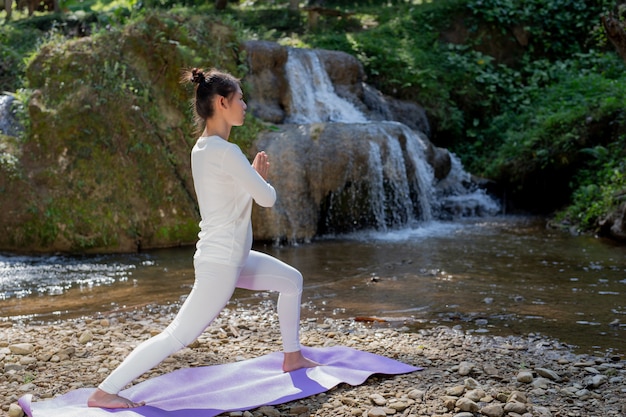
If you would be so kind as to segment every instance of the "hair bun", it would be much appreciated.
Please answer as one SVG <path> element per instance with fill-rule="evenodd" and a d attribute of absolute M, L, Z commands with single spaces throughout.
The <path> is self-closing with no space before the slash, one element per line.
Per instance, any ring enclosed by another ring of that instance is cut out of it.
<path fill-rule="evenodd" d="M 197 68 L 193 68 L 191 72 L 191 81 L 197 84 L 201 84 L 206 81 L 205 80 L 205 76 L 203 71 Z"/>

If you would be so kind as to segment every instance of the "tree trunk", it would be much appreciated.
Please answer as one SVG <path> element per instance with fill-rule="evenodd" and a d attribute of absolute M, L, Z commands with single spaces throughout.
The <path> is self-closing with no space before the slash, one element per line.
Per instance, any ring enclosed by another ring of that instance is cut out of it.
<path fill-rule="evenodd" d="M 602 16 L 602 23 L 608 38 L 615 47 L 618 53 L 626 64 L 626 35 L 625 24 L 622 22 L 611 13 L 607 16 Z"/>

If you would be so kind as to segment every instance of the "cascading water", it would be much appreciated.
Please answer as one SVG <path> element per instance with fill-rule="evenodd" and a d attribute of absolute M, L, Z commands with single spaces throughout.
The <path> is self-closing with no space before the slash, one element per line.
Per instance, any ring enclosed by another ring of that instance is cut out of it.
<path fill-rule="evenodd" d="M 434 171 L 426 157 L 426 142 L 419 133 L 398 122 L 388 121 L 371 121 L 351 102 L 337 95 L 332 82 L 315 50 L 289 48 L 285 71 L 291 92 L 286 123 L 305 125 L 319 123 L 341 123 L 355 125 L 353 140 L 369 142 L 362 146 L 369 153 L 363 162 L 368 165 L 363 178 L 346 178 L 346 185 L 339 189 L 330 191 L 326 208 L 322 212 L 322 229 L 327 232 L 345 231 L 351 222 L 355 228 L 374 227 L 379 230 L 402 227 L 416 222 L 433 220 L 443 214 L 452 215 L 471 215 L 494 214 L 499 211 L 498 204 L 483 192 L 472 187 L 469 175 L 463 170 L 459 160 L 452 154 L 452 169 L 449 176 L 441 181 L 435 180 Z M 360 153 L 359 147 L 346 143 L 352 155 Z M 366 207 L 363 199 L 367 199 Z"/>
<path fill-rule="evenodd" d="M 286 76 L 292 92 L 290 103 L 289 116 L 285 122 L 289 123 L 306 124 L 310 123 L 331 122 L 356 123 L 366 122 L 367 118 L 351 103 L 336 94 L 332 83 L 318 56 L 314 51 L 304 49 L 288 48 L 288 61 L 285 66 L 286 70 Z"/>

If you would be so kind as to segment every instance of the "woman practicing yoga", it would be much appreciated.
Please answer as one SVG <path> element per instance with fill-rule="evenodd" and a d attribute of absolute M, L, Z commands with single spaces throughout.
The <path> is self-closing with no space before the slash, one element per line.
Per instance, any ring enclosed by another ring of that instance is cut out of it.
<path fill-rule="evenodd" d="M 284 352 L 282 370 L 286 372 L 318 365 L 302 355 L 299 341 L 300 307 L 302 288 L 302 276 L 298 270 L 268 255 L 251 250 L 252 242 L 251 212 L 253 200 L 262 207 L 271 207 L 276 199 L 275 189 L 266 181 L 269 170 L 268 155 L 259 151 L 251 165 L 238 146 L 228 141 L 232 126 L 241 126 L 244 122 L 246 108 L 239 80 L 228 74 L 213 70 L 206 73 L 198 68 L 185 73 L 183 80 L 195 83 L 195 117 L 203 131 L 191 153 L 192 173 L 201 216 L 199 238 L 194 256 L 195 282 L 192 290 L 171 324 L 161 333 L 140 344 L 130 354 L 99 386 L 88 400 L 88 406 L 106 408 L 129 408 L 141 406 L 146 403 L 132 401 L 117 395 L 126 385 L 164 360 L 168 356 L 193 342 L 217 316 L 231 297 L 236 287 L 254 290 L 271 290 L 280 292 L 277 308 Z"/>

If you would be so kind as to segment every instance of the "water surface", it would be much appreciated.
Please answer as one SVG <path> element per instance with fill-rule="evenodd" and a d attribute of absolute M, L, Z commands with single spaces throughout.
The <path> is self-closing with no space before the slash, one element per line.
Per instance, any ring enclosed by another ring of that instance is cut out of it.
<path fill-rule="evenodd" d="M 501 335 L 539 333 L 573 346 L 574 351 L 624 355 L 626 349 L 626 247 L 592 237 L 571 235 L 545 228 L 543 219 L 520 217 L 495 217 L 451 222 L 434 222 L 407 229 L 384 232 L 371 232 L 318 240 L 294 246 L 255 245 L 255 249 L 270 253 L 297 267 L 304 274 L 303 317 L 329 317 L 385 320 L 391 326 L 407 326 L 412 330 L 439 325 L 457 326 L 471 333 Z M 192 256 L 194 247 L 187 247 L 129 255 L 85 256 L 84 257 L 0 255 L 0 314 L 8 321 L 47 321 L 108 312 L 151 304 L 175 304 L 185 298 L 193 282 Z M 274 294 L 237 290 L 233 302 L 249 304 L 273 298 Z"/>

